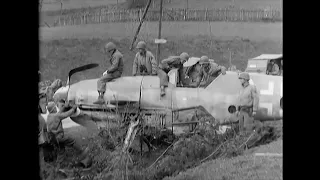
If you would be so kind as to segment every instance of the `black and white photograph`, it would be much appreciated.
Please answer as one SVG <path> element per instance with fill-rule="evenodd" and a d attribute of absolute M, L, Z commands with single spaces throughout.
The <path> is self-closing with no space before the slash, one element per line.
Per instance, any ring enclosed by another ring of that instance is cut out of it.
<path fill-rule="evenodd" d="M 39 17 L 38 122 L 39 177 L 43 180 L 283 180 L 283 0 L 38 0 Z"/>

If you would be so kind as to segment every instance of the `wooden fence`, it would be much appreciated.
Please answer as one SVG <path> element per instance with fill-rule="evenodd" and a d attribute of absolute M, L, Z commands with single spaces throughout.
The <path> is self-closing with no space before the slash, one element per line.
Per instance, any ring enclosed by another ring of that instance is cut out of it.
<path fill-rule="evenodd" d="M 256 10 L 234 9 L 207 9 L 203 10 L 185 9 L 163 9 L 162 21 L 219 21 L 242 22 L 263 22 L 267 21 L 271 22 L 282 21 L 282 15 L 280 11 L 276 10 Z M 101 23 L 116 22 L 126 22 L 139 21 L 142 16 L 144 9 L 132 10 L 115 10 L 111 11 L 107 9 L 99 9 L 99 11 L 84 12 L 71 14 L 58 17 L 53 26 L 66 26 L 70 25 L 91 24 Z M 146 16 L 145 21 L 158 21 L 160 16 L 159 10 L 149 10 Z"/>

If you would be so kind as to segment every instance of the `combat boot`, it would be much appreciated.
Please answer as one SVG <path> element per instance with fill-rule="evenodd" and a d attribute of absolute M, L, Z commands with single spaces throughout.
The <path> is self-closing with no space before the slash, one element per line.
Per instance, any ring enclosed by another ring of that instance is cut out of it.
<path fill-rule="evenodd" d="M 93 104 L 104 104 L 105 102 L 103 97 L 104 95 L 104 93 L 100 93 L 99 91 L 99 95 L 98 100 L 93 102 Z"/>
<path fill-rule="evenodd" d="M 165 91 L 164 86 L 161 86 L 160 96 L 164 96 L 165 95 Z"/>
<path fill-rule="evenodd" d="M 77 163 L 76 164 L 77 167 L 87 168 L 91 167 L 92 163 L 92 160 L 88 154 L 89 152 L 89 147 L 88 147 L 84 150 L 83 150 L 79 157 L 79 160 L 81 160 Z"/>

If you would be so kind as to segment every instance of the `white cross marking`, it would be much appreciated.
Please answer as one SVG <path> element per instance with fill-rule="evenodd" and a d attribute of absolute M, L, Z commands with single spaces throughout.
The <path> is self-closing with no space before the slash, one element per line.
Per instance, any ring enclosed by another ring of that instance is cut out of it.
<path fill-rule="evenodd" d="M 274 82 L 269 82 L 268 90 L 262 90 L 261 89 L 260 94 L 267 95 L 273 95 L 274 89 Z"/>
<path fill-rule="evenodd" d="M 267 108 L 268 112 L 267 113 L 270 117 L 272 114 L 272 107 L 273 107 L 272 103 L 260 103 L 260 107 Z"/>

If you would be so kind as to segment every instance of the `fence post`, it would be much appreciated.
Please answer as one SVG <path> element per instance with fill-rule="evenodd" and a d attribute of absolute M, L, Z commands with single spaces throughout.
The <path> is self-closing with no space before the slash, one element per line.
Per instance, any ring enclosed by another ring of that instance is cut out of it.
<path fill-rule="evenodd" d="M 208 17 L 207 19 L 208 8 L 206 8 L 205 11 L 205 21 L 207 21 Z"/>

